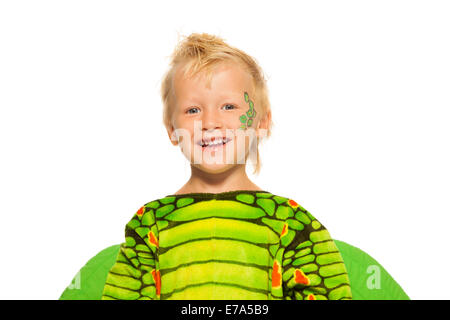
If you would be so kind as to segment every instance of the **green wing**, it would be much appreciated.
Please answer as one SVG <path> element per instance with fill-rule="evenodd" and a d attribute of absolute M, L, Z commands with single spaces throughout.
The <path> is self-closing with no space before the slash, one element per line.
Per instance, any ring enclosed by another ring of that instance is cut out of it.
<path fill-rule="evenodd" d="M 358 248 L 339 240 L 334 240 L 343 258 L 349 275 L 353 298 L 356 300 L 409 300 L 409 298 L 402 288 L 382 266 L 378 262 L 365 252 Z"/>
<path fill-rule="evenodd" d="M 104 249 L 88 261 L 80 270 L 73 279 L 70 285 L 63 292 L 59 299 L 62 300 L 100 300 L 101 298 L 107 276 L 109 271 L 115 263 L 119 251 L 120 245 L 114 245 Z"/>

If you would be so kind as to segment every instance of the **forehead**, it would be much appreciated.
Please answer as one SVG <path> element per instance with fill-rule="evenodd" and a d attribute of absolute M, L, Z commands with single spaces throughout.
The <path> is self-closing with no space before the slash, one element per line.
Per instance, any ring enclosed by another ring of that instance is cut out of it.
<path fill-rule="evenodd" d="M 177 68 L 174 77 L 174 92 L 177 98 L 186 98 L 190 96 L 203 93 L 207 94 L 216 93 L 233 93 L 241 95 L 243 91 L 252 91 L 253 85 L 252 77 L 250 75 L 243 67 L 236 63 L 226 63 L 222 62 L 212 67 L 208 70 L 203 70 L 192 76 L 184 73 L 184 68 L 182 67 Z"/>

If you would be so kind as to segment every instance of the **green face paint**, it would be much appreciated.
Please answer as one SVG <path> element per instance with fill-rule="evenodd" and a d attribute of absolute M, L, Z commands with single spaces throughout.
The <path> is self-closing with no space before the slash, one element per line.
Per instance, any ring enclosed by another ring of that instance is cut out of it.
<path fill-rule="evenodd" d="M 249 99 L 249 96 L 247 92 L 244 92 L 244 96 L 245 102 L 249 104 L 249 108 L 248 110 L 245 114 L 241 115 L 239 119 L 242 124 L 241 123 L 240 129 L 246 129 L 251 126 L 256 115 L 256 111 L 254 107 L 254 103 Z"/>

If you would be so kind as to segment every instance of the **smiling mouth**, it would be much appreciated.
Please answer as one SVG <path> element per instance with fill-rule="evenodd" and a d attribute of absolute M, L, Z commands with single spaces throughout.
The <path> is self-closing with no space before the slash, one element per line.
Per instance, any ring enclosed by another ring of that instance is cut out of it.
<path fill-rule="evenodd" d="M 216 138 L 210 141 L 205 140 L 201 140 L 198 144 L 199 145 L 202 147 L 202 150 L 211 149 L 216 149 L 222 147 L 232 139 L 229 138 Z"/>

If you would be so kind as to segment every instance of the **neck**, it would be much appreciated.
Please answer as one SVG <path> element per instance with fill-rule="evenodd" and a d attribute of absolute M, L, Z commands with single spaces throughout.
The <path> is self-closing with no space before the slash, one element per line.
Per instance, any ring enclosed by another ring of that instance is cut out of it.
<path fill-rule="evenodd" d="M 245 170 L 245 164 L 242 164 L 233 166 L 229 169 L 223 172 L 217 173 L 209 173 L 201 170 L 191 164 L 191 176 L 187 183 L 175 194 L 203 192 L 214 193 L 218 193 L 236 190 L 262 190 L 249 179 Z"/>

